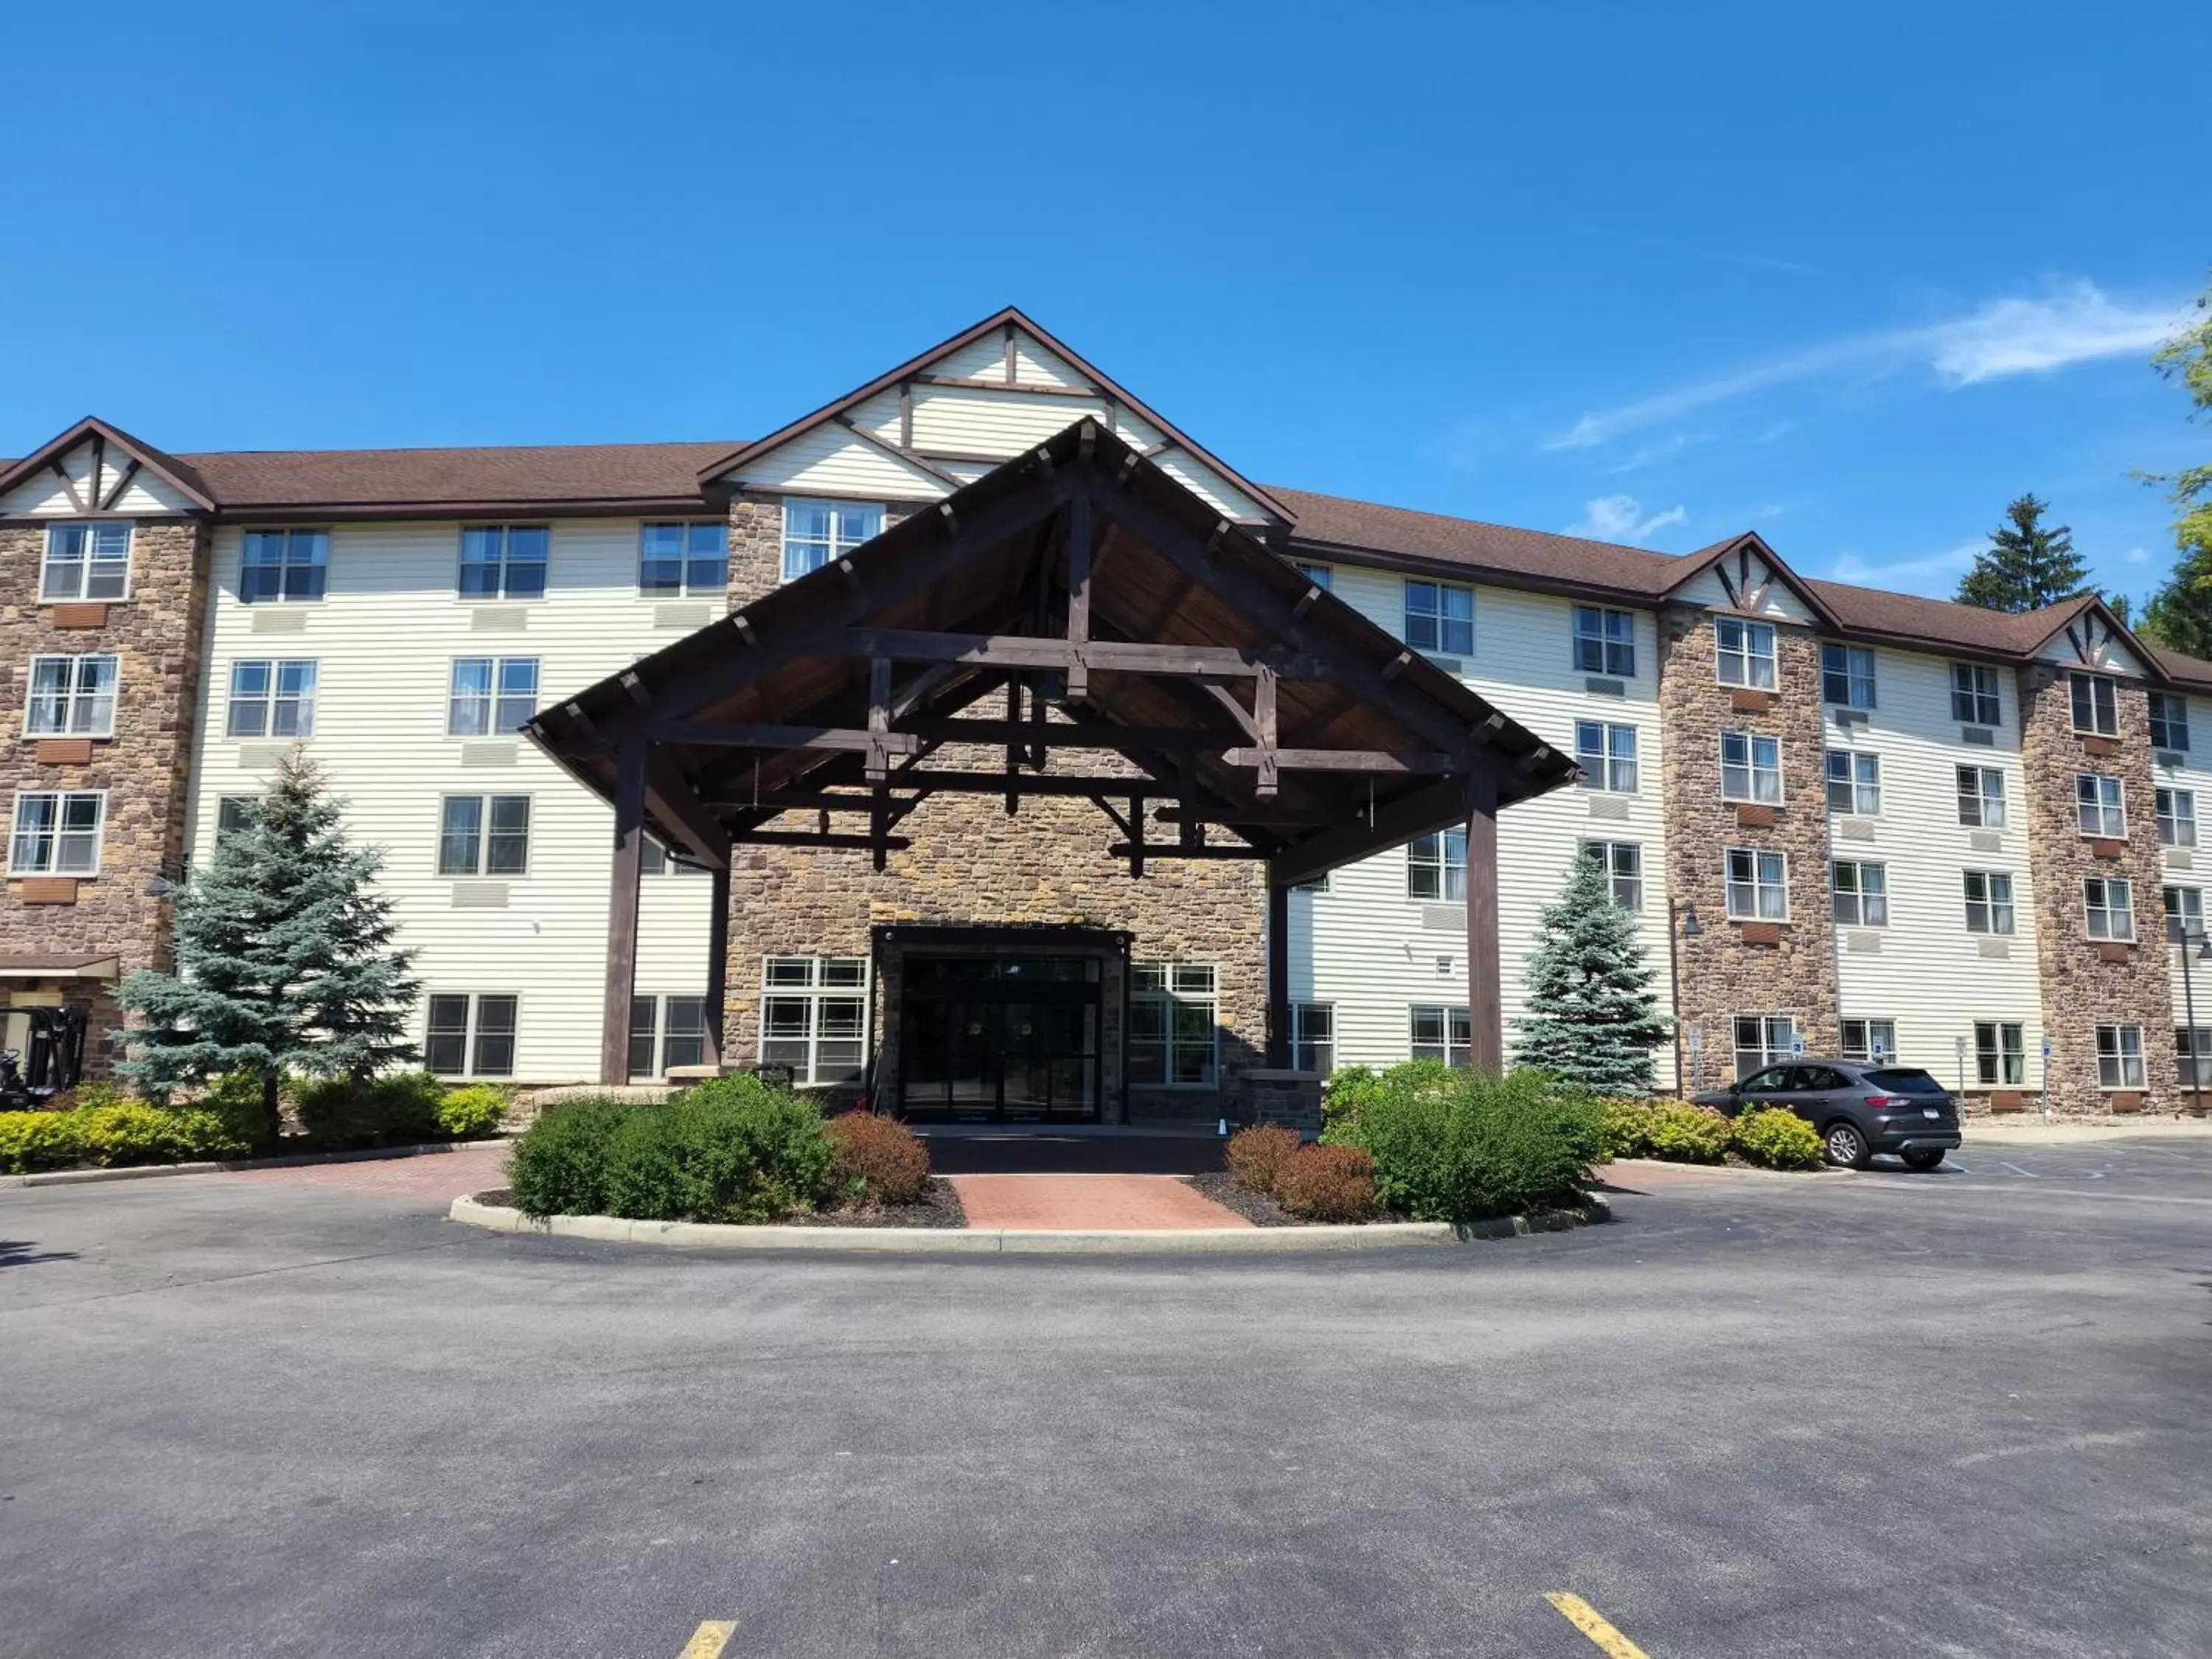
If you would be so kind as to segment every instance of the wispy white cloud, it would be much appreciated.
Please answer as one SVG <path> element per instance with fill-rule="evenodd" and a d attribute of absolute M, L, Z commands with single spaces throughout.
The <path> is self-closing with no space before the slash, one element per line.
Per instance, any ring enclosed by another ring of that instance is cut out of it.
<path fill-rule="evenodd" d="M 2126 550 L 2123 556 L 2124 562 L 2131 566 L 2147 565 L 2152 562 L 2152 555 L 2148 550 L 2141 546 L 2136 546 Z"/>
<path fill-rule="evenodd" d="M 1566 530 L 1567 534 L 1615 543 L 1639 543 L 1658 531 L 1687 520 L 1686 508 L 1680 505 L 1645 516 L 1640 501 L 1632 495 L 1619 494 L 1590 499 L 1586 502 L 1583 520 Z"/>
<path fill-rule="evenodd" d="M 2058 284 L 2044 298 L 1999 298 L 1965 315 L 1917 327 L 1877 332 L 1827 342 L 1589 415 L 1544 444 L 1548 450 L 1589 447 L 1710 407 L 1783 385 L 1838 373 L 1888 373 L 1918 363 L 1929 369 L 1942 384 L 1955 387 L 2111 357 L 2147 353 L 2172 334 L 2183 318 L 2182 307 L 2173 303 L 2136 305 L 2115 302 L 2089 281 Z"/>
<path fill-rule="evenodd" d="M 1703 435 L 1677 431 L 1669 437 L 1641 446 L 1623 460 L 1607 468 L 1608 474 L 1620 474 L 1637 471 L 1680 453 L 1705 441 Z"/>
<path fill-rule="evenodd" d="M 1838 581 L 1947 599 L 1954 594 L 1960 580 L 1989 544 L 1984 537 L 1942 550 L 1892 560 L 1872 561 L 1849 550 L 1832 558 L 1820 574 Z"/>

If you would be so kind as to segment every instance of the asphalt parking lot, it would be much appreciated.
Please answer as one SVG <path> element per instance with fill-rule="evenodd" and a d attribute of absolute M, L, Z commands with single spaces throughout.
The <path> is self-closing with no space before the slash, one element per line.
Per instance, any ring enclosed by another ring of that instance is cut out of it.
<path fill-rule="evenodd" d="M 447 1224 L 419 1195 L 220 1176 L 0 1194 L 0 1654 L 677 1659 L 701 1632 L 727 1656 L 1516 1656 L 1577 1659 L 1601 1651 L 1545 1598 L 1575 1595 L 1649 1656 L 2203 1655 L 2212 1649 L 2212 1451 L 2203 1425 L 2212 1346 L 2212 1145 L 2148 1141 L 1967 1151 L 1957 1174 L 1650 1179 L 1620 1171 L 1617 1224 L 1566 1235 L 1334 1258 L 727 1258 L 477 1233 Z"/>

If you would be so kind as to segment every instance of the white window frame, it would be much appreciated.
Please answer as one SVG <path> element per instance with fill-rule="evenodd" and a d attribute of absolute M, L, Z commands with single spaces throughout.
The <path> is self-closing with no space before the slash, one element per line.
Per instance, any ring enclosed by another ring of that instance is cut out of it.
<path fill-rule="evenodd" d="M 1968 828 L 2003 828 L 2007 819 L 2003 772 L 2001 768 L 1960 763 L 1954 767 L 1955 792 L 1959 823 Z"/>
<path fill-rule="evenodd" d="M 2025 1087 L 2027 1079 L 2027 1059 L 2023 1023 L 2000 1021 L 1977 1021 L 1972 1024 L 1977 1085 L 1994 1089 Z"/>
<path fill-rule="evenodd" d="M 542 684 L 542 659 L 536 656 L 495 657 L 468 656 L 451 659 L 448 680 L 447 736 L 454 738 L 486 738 L 516 735 L 535 712 Z M 465 668 L 472 669 L 480 665 L 486 671 L 485 690 L 463 691 L 460 680 Z M 509 690 L 509 671 L 528 668 L 530 688 L 527 692 Z M 465 721 L 461 718 L 465 707 L 471 717 Z M 480 729 L 464 729 L 465 726 L 477 726 Z"/>
<path fill-rule="evenodd" d="M 1456 1069 L 1472 1068 L 1472 1036 L 1471 1011 L 1469 1006 L 1418 1004 L 1408 1007 L 1408 1055 L 1412 1060 L 1433 1059 Z M 1422 1026 L 1425 1018 L 1433 1025 L 1437 1041 L 1423 1041 Z"/>
<path fill-rule="evenodd" d="M 797 1087 L 848 1087 L 865 1076 L 872 1030 L 872 972 L 867 957 L 763 957 L 756 1059 L 759 1065 L 790 1066 Z M 824 1006 L 857 1004 L 859 1018 L 855 1035 L 828 1030 Z M 804 1006 L 803 1029 L 771 1030 L 771 1004 Z M 855 1052 L 849 1073 L 840 1063 L 824 1064 L 823 1049 L 831 1045 L 851 1046 Z"/>
<path fill-rule="evenodd" d="M 1407 843 L 1407 895 L 1409 899 L 1426 902 L 1463 902 L 1466 896 L 1467 865 L 1467 836 L 1463 827 L 1415 837 Z M 1422 891 L 1424 885 L 1434 885 L 1435 891 Z"/>
<path fill-rule="evenodd" d="M 1871 1063 L 1878 1060 L 1893 1063 L 1898 1054 L 1894 1019 L 1873 1018 L 1846 1018 L 1839 1019 L 1840 1058 Z M 1875 1051 L 1878 1042 L 1881 1052 L 1878 1057 Z"/>
<path fill-rule="evenodd" d="M 2002 725 L 2002 702 L 1997 671 L 1990 665 L 1961 662 L 1951 663 L 1951 716 L 1960 724 L 1994 728 Z"/>
<path fill-rule="evenodd" d="M 626 1060 L 627 1076 L 631 1081 L 664 1079 L 673 1067 L 702 1065 L 709 1048 L 705 996 L 672 994 L 633 995 Z M 679 1037 L 673 1015 L 686 1005 L 696 1005 L 698 1055 L 682 1060 L 671 1054 L 672 1046 L 680 1041 L 688 1045 L 696 1039 L 689 1030 Z M 645 1066 L 639 1068 L 637 1046 L 641 1036 L 646 1044 Z M 644 1024 L 639 1021 L 641 1010 L 646 1017 Z"/>
<path fill-rule="evenodd" d="M 1725 912 L 1730 921 L 1784 922 L 1790 921 L 1788 854 L 1778 849 L 1736 847 L 1723 849 Z M 1778 896 L 1778 909 L 1769 910 L 1766 902 L 1769 895 Z M 1740 905 L 1740 899 L 1748 901 L 1747 908 Z"/>
<path fill-rule="evenodd" d="M 1719 737 L 1721 799 L 1726 802 L 1778 806 L 1784 804 L 1784 774 L 1779 738 L 1753 732 L 1723 732 Z M 1759 793 L 1762 778 L 1771 780 L 1771 794 Z M 1737 775 L 1741 780 L 1732 787 L 1731 774 Z M 1731 759 L 1732 747 L 1739 757 Z"/>
<path fill-rule="evenodd" d="M 1407 577 L 1401 584 L 1403 637 L 1407 644 L 1426 653 L 1459 659 L 1473 656 L 1475 647 L 1475 592 L 1472 586 Z M 1454 599 L 1464 599 L 1465 616 L 1450 614 Z M 1415 635 L 1425 631 L 1431 637 L 1425 642 Z M 1457 644 L 1461 629 L 1464 630 L 1464 645 Z M 1424 597 L 1425 604 L 1416 606 L 1417 595 Z"/>
<path fill-rule="evenodd" d="M 441 795 L 434 859 L 434 871 L 439 879 L 520 879 L 528 874 L 534 812 L 532 798 L 528 793 L 459 791 Z M 494 842 L 512 842 L 519 838 L 521 844 L 521 860 L 513 867 L 492 868 Z M 457 837 L 468 836 L 473 852 L 466 868 L 449 866 L 448 850 Z M 453 824 L 453 806 L 458 802 L 473 802 L 477 807 L 474 828 L 457 830 Z M 520 803 L 522 820 L 520 830 L 495 828 L 499 807 Z"/>
<path fill-rule="evenodd" d="M 310 604 L 321 602 L 326 596 L 329 559 L 330 531 L 320 528 L 280 528 L 255 526 L 245 529 L 241 533 L 236 592 L 241 605 Z M 258 598 L 249 592 L 248 572 L 275 571 L 277 592 Z M 311 572 L 313 593 L 294 594 L 290 591 L 294 572 Z M 257 562 L 251 556 L 258 544 L 275 543 L 277 558 Z"/>
<path fill-rule="evenodd" d="M 19 789 L 14 794 L 9 819 L 7 873 L 10 878 L 30 877 L 95 878 L 100 875 L 104 857 L 106 790 Z M 26 827 L 26 809 L 31 803 L 42 800 L 53 803 L 51 827 L 35 830 Z M 63 866 L 65 842 L 90 838 L 90 864 Z M 91 801 L 93 819 L 89 827 L 68 828 L 71 805 Z M 47 843 L 44 861 L 18 858 L 25 842 L 42 836 Z"/>
<path fill-rule="evenodd" d="M 32 656 L 26 678 L 24 736 L 34 738 L 112 738 L 120 687 L 120 655 L 110 652 L 73 656 L 54 653 Z M 58 690 L 40 690 L 39 684 L 42 665 L 64 664 L 65 684 Z M 49 729 L 33 723 L 43 707 L 59 708 L 60 724 Z M 86 678 L 102 664 L 106 686 L 86 686 Z M 80 726 L 80 715 L 88 712 L 94 717 Z"/>
<path fill-rule="evenodd" d="M 234 660 L 228 677 L 223 733 L 226 738 L 249 741 L 273 738 L 288 741 L 302 740 L 313 737 L 319 686 L 319 671 L 318 659 L 252 658 Z M 265 690 L 258 695 L 240 696 L 240 672 L 255 668 L 266 670 Z M 237 730 L 237 714 L 241 704 L 260 704 L 262 715 L 253 730 Z M 304 683 L 288 694 L 283 689 L 287 670 L 305 669 Z M 292 706 L 292 731 L 277 731 L 279 708 L 287 703 Z"/>
<path fill-rule="evenodd" d="M 2095 1028 L 2100 1090 L 2118 1091 L 2139 1091 L 2147 1087 L 2141 1026 L 2134 1024 L 2099 1024 Z"/>
<path fill-rule="evenodd" d="M 2118 734 L 2116 684 L 2109 675 L 2069 670 L 2069 710 L 2075 734 L 2116 738 Z M 2082 724 L 2085 691 L 2090 725 Z"/>
<path fill-rule="evenodd" d="M 2154 790 L 2154 805 L 2160 844 L 2168 847 L 2195 848 L 2197 844 L 2195 790 L 2158 786 Z"/>
<path fill-rule="evenodd" d="M 781 580 L 788 583 L 824 568 L 883 532 L 886 512 L 883 503 L 812 497 L 787 497 L 781 504 Z M 793 515 L 800 511 L 819 511 L 830 514 L 826 536 L 795 534 Z"/>
<path fill-rule="evenodd" d="M 1218 963 L 1173 961 L 1130 963 L 1130 1029 L 1125 1048 L 1130 1087 L 1184 1091 L 1212 1091 L 1219 1087 L 1219 973 Z M 1161 1066 L 1158 1079 L 1139 1074 L 1137 1051 L 1139 1046 L 1160 1049 Z M 1159 1038 L 1138 1038 L 1135 1016 L 1140 1007 L 1159 1016 Z M 1182 1018 L 1187 1012 L 1202 1016 L 1206 1034 L 1202 1041 L 1185 1026 L 1199 1023 Z M 1182 1077 L 1185 1057 L 1196 1057 L 1200 1076 Z"/>
<path fill-rule="evenodd" d="M 2124 877 L 2090 876 L 2081 880 L 2086 933 L 2090 939 L 2100 942 L 2132 943 L 2136 937 L 2133 919 L 2131 880 Z"/>
<path fill-rule="evenodd" d="M 2186 948 L 2193 939 L 2201 940 L 2204 934 L 2203 890 L 2197 885 L 2166 884 L 2160 889 L 2166 944 Z"/>
<path fill-rule="evenodd" d="M 1877 707 L 1876 659 L 1873 648 L 1826 641 L 1820 647 L 1823 702 L 1849 708 L 1870 710 Z M 1832 695 L 1839 679 L 1844 696 Z"/>
<path fill-rule="evenodd" d="M 1579 719 L 1576 723 L 1576 757 L 1583 773 L 1581 787 L 1595 792 L 1632 794 L 1638 792 L 1638 731 L 1632 724 Z"/>
<path fill-rule="evenodd" d="M 423 1012 L 423 1065 L 435 1075 L 447 1078 L 510 1079 L 518 1075 L 520 1052 L 520 994 L 509 991 L 483 992 L 436 991 L 425 996 Z M 433 1044 L 442 1036 L 457 1035 L 461 1042 L 462 1069 L 440 1069 L 434 1063 Z M 431 1023 L 439 1001 L 459 1000 L 463 1005 L 463 1021 L 457 1032 L 451 1026 L 440 1032 Z M 482 1021 L 485 1002 L 504 1002 L 511 1007 L 512 1020 L 505 1032 L 487 1032 Z M 483 1044 L 487 1036 L 503 1038 L 508 1046 L 508 1061 L 505 1068 L 483 1066 Z"/>
<path fill-rule="evenodd" d="M 550 588 L 551 525 L 526 521 L 509 524 L 465 524 L 462 526 L 456 581 L 456 595 L 463 603 L 543 602 Z M 543 537 L 543 553 L 538 557 L 517 556 L 514 539 L 518 533 Z M 495 582 L 490 592 L 470 592 L 466 578 L 471 569 L 496 571 Z M 539 572 L 536 592 L 514 592 L 514 571 L 535 567 Z M 482 546 L 482 538 L 496 536 L 496 556 L 491 559 L 471 558 L 471 545 Z"/>
<path fill-rule="evenodd" d="M 1846 816 L 1880 817 L 1881 808 L 1881 759 L 1876 751 L 1833 748 L 1825 750 L 1826 789 L 1827 811 Z M 1840 785 L 1844 801 L 1839 805 L 1838 793 Z M 1838 776 L 1838 762 L 1842 763 L 1842 775 Z"/>
<path fill-rule="evenodd" d="M 132 575 L 135 565 L 135 526 L 128 521 L 104 520 L 55 521 L 46 526 L 39 592 L 40 604 L 113 603 L 127 601 L 132 596 Z M 70 560 L 57 560 L 54 556 L 57 539 L 71 532 L 82 532 L 82 556 Z M 121 577 L 114 592 L 92 592 L 94 573 L 106 568 L 110 574 L 117 563 L 121 564 Z M 77 568 L 74 592 L 55 592 L 53 586 L 57 566 L 72 564 Z M 112 550 L 112 539 L 119 532 L 123 549 L 119 556 Z M 111 550 L 102 551 L 102 543 L 110 544 Z"/>
<path fill-rule="evenodd" d="M 1334 1068 L 1334 1006 L 1326 1002 L 1298 1002 L 1290 1005 L 1291 1069 L 1329 1074 Z"/>
<path fill-rule="evenodd" d="M 2015 933 L 2016 915 L 2013 896 L 2012 877 L 2009 872 L 1976 868 L 1962 871 L 1962 890 L 1966 932 L 1996 937 L 2010 936 Z"/>
<path fill-rule="evenodd" d="M 1830 860 L 1832 915 L 1836 926 L 1856 928 L 1883 928 L 1888 925 L 1886 863 L 1875 860 L 1836 859 Z"/>
<path fill-rule="evenodd" d="M 1778 686 L 1776 625 L 1739 617 L 1718 617 L 1714 619 L 1716 678 L 1720 684 L 1745 689 L 1773 692 Z"/>
<path fill-rule="evenodd" d="M 1637 674 L 1635 612 L 1604 607 L 1576 605 L 1572 609 L 1572 657 L 1576 672 L 1607 678 L 1632 678 Z"/>
<path fill-rule="evenodd" d="M 1643 875 L 1640 842 L 1587 838 L 1578 844 L 1578 857 L 1596 862 L 1605 875 L 1614 904 L 1633 914 L 1640 914 L 1643 905 Z"/>
<path fill-rule="evenodd" d="M 726 598 L 728 588 L 728 522 L 725 520 L 649 520 L 640 524 L 637 577 L 640 597 L 660 599 L 696 598 Z M 673 586 L 647 582 L 647 567 L 675 565 L 676 579 Z M 678 548 L 674 553 L 655 550 L 651 544 L 656 533 L 674 532 Z M 693 544 L 703 532 L 714 538 L 710 552 L 697 551 Z M 714 573 L 711 580 L 694 580 L 708 572 L 696 567 L 710 567 Z"/>
<path fill-rule="evenodd" d="M 1737 1083 L 1744 1082 L 1768 1066 L 1795 1059 L 1797 1042 L 1796 1021 L 1792 1015 L 1736 1014 L 1731 1017 L 1732 1052 Z M 1747 1026 L 1755 1026 L 1753 1043 L 1747 1045 L 1745 1040 Z M 1746 1058 L 1757 1055 L 1756 1064 L 1746 1066 Z"/>
<path fill-rule="evenodd" d="M 2094 773 L 2075 774 L 2077 821 L 2081 836 L 2094 839 L 2123 840 L 2128 839 L 2125 780 L 2113 775 Z"/>
<path fill-rule="evenodd" d="M 2191 1029 L 2185 1025 L 2175 1025 L 2174 1030 L 2178 1085 L 2186 1090 L 2199 1085 L 2212 1086 L 2212 1028 L 2200 1024 L 2194 1031 L 2195 1043 L 2192 1054 Z"/>
<path fill-rule="evenodd" d="M 2191 747 L 2187 696 L 2179 693 L 2153 691 L 2148 694 L 2151 745 L 2156 750 L 2186 752 Z M 2160 736 L 2162 726 L 2166 736 Z"/>

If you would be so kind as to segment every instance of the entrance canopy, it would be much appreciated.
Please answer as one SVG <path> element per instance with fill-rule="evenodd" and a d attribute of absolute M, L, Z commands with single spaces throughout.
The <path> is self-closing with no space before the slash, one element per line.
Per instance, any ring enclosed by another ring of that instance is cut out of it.
<path fill-rule="evenodd" d="M 1274 894 L 1417 835 L 1469 826 L 1470 975 L 1479 1031 L 1495 994 L 1495 811 L 1575 779 L 1575 764 L 1223 517 L 1094 419 L 1085 419 L 836 560 L 537 715 L 526 733 L 616 809 L 617 852 L 608 1007 L 609 1054 L 626 1027 L 639 828 L 726 880 L 732 848 L 745 844 L 871 850 L 878 861 L 909 843 L 900 825 L 931 794 L 953 793 L 1091 799 L 1120 832 L 1109 851 L 1140 876 L 1148 860 L 1235 858 L 1263 860 Z"/>

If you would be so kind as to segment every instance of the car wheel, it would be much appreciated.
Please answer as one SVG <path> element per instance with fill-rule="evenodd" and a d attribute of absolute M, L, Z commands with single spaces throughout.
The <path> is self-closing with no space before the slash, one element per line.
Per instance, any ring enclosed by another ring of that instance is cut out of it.
<path fill-rule="evenodd" d="M 1863 1170 L 1870 1164 L 1872 1154 L 1867 1138 L 1856 1127 L 1847 1120 L 1839 1119 L 1830 1123 L 1823 1133 L 1825 1160 L 1831 1166 Z"/>
<path fill-rule="evenodd" d="M 1922 1148 L 1905 1151 L 1899 1155 L 1903 1163 L 1909 1168 L 1917 1170 L 1932 1170 L 1940 1165 L 1946 1155 L 1942 1148 Z"/>

